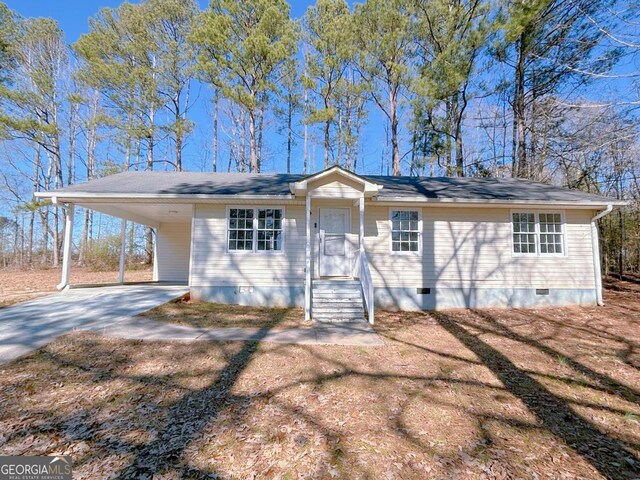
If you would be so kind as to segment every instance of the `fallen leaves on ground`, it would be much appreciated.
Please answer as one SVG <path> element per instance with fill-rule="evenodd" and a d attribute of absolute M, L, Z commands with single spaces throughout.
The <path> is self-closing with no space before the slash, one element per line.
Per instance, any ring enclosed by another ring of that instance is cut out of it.
<path fill-rule="evenodd" d="M 639 348 L 640 290 L 634 282 L 617 282 L 618 290 L 608 290 L 606 308 L 587 307 L 402 313 L 378 312 L 376 328 L 385 341 L 385 347 L 302 346 L 244 342 L 195 343 L 123 341 L 80 332 L 68 335 L 23 358 L 0 367 L 0 454 L 71 454 L 75 460 L 74 478 L 250 478 L 531 479 L 638 478 L 640 453 Z"/>

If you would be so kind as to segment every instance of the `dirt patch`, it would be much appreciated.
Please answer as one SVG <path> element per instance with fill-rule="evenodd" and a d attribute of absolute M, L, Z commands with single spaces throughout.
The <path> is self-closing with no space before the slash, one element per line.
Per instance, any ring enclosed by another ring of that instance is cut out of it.
<path fill-rule="evenodd" d="M 299 346 L 249 342 L 189 343 L 122 341 L 88 334 L 71 334 L 22 359 L 0 367 L 0 453 L 5 454 L 72 454 L 77 478 L 223 478 L 558 479 L 628 479 L 640 477 L 640 296 L 608 292 L 606 308 L 453 311 L 436 313 L 377 313 L 377 329 L 385 342 L 385 347 Z"/>
<path fill-rule="evenodd" d="M 309 328 L 313 326 L 313 322 L 305 322 L 303 308 L 273 308 L 253 307 L 202 302 L 191 302 L 188 297 L 159 306 L 141 315 L 147 318 L 169 323 L 198 328 L 218 328 L 239 327 L 276 329 L 295 328 Z"/>
<path fill-rule="evenodd" d="M 0 308 L 13 304 L 49 294 L 56 291 L 56 286 L 60 281 L 61 269 L 46 269 L 44 270 L 0 270 Z M 71 270 L 71 284 L 98 284 L 115 283 L 118 279 L 118 271 L 104 272 L 94 272 L 74 266 Z M 138 269 L 125 272 L 125 281 L 135 282 L 152 280 L 152 269 Z"/>

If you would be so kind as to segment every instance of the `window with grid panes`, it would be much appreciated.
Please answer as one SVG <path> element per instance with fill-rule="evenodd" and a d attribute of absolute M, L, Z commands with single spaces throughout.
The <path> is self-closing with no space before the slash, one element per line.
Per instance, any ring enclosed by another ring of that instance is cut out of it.
<path fill-rule="evenodd" d="M 393 210 L 391 213 L 391 247 L 393 252 L 419 252 L 419 212 L 412 210 Z"/>
<path fill-rule="evenodd" d="M 257 209 L 257 251 L 278 251 L 282 250 L 283 232 L 283 228 L 282 224 L 283 218 L 283 209 Z"/>
<path fill-rule="evenodd" d="M 536 254 L 536 244 L 535 213 L 530 213 L 512 213 L 513 241 L 513 252 L 519 254 Z"/>
<path fill-rule="evenodd" d="M 253 251 L 254 227 L 253 223 L 254 217 L 254 209 L 234 208 L 229 209 L 228 230 L 228 247 L 229 251 Z"/>
<path fill-rule="evenodd" d="M 559 213 L 539 213 L 539 238 L 540 254 L 563 254 L 563 234 L 561 214 Z"/>

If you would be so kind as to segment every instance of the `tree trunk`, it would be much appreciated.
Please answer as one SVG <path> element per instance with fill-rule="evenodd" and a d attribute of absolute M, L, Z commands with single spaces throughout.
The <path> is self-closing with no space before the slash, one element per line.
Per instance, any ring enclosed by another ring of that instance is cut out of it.
<path fill-rule="evenodd" d="M 40 190 L 40 186 L 39 182 L 41 162 L 41 147 L 37 145 L 36 151 L 36 155 L 34 163 L 33 177 L 32 181 L 33 191 L 36 192 Z M 32 209 L 30 213 L 29 224 L 29 231 L 28 236 L 29 240 L 28 253 L 28 264 L 31 265 L 33 261 L 34 232 L 35 216 L 35 211 Z"/>
<path fill-rule="evenodd" d="M 213 172 L 217 172 L 218 154 L 218 113 L 219 95 L 218 90 L 215 90 L 214 95 L 214 105 L 213 128 Z"/>
<path fill-rule="evenodd" d="M 327 168 L 329 167 L 329 160 L 330 138 L 330 122 L 326 120 L 324 128 L 324 167 Z"/>
<path fill-rule="evenodd" d="M 176 158 L 176 166 L 175 164 L 176 171 L 180 172 L 183 170 L 182 165 L 182 157 L 183 141 L 181 127 L 179 127 L 175 135 L 175 142 L 176 146 L 175 150 Z"/>
<path fill-rule="evenodd" d="M 125 146 L 125 164 L 124 166 L 126 171 L 130 170 L 131 164 L 131 143 L 132 139 L 130 134 L 127 134 L 127 136 Z"/>
<path fill-rule="evenodd" d="M 78 266 L 84 266 L 86 262 L 87 253 L 88 249 L 88 238 L 89 216 L 89 210 L 85 207 L 83 215 L 83 226 L 81 234 L 81 240 L 78 261 Z"/>
<path fill-rule="evenodd" d="M 69 122 L 70 124 L 69 129 L 68 152 L 68 177 L 67 184 L 70 185 L 75 182 L 75 152 L 77 132 L 78 127 L 77 123 L 78 117 L 78 104 L 72 101 L 69 106 L 70 110 L 69 114 L 70 118 Z"/>
<path fill-rule="evenodd" d="M 337 133 L 336 136 L 336 150 L 335 148 L 336 154 L 334 164 L 339 165 L 343 165 L 342 152 L 342 138 L 344 134 L 343 130 L 342 121 L 342 114 L 341 109 L 338 109 Z"/>
<path fill-rule="evenodd" d="M 515 73 L 515 79 L 514 83 L 515 87 L 513 107 L 515 132 L 517 136 L 517 164 L 516 173 L 518 177 L 528 178 L 528 169 L 526 151 L 525 120 L 525 66 L 526 44 L 526 32 L 520 35 L 518 46 L 518 55 Z"/>
<path fill-rule="evenodd" d="M 393 89 L 390 93 L 390 100 L 389 104 L 390 116 L 391 140 L 392 150 L 392 176 L 401 176 L 401 171 L 398 138 L 398 128 L 399 122 L 397 114 L 397 93 Z"/>
<path fill-rule="evenodd" d="M 456 136 L 455 140 L 456 152 L 456 175 L 459 177 L 464 177 L 465 175 L 464 169 L 463 146 L 462 138 L 460 128 L 460 126 L 456 126 Z"/>
<path fill-rule="evenodd" d="M 175 165 L 176 171 L 180 172 L 183 170 L 182 159 L 182 154 L 184 139 L 184 131 L 186 120 L 186 111 L 182 113 L 181 106 L 182 87 L 179 86 L 176 90 L 173 101 L 174 105 L 175 113 L 174 121 L 175 125 Z M 185 107 L 185 111 L 188 107 L 189 101 L 189 89 L 187 88 Z M 174 78 L 178 78 L 179 74 L 174 68 Z"/>
<path fill-rule="evenodd" d="M 48 227 L 49 207 L 46 207 L 40 214 L 41 221 L 42 239 L 42 253 L 41 262 L 40 262 L 43 267 L 47 265 L 48 261 L 47 257 L 48 255 L 48 234 L 49 236 Z"/>
<path fill-rule="evenodd" d="M 257 139 L 257 154 L 258 172 L 261 172 L 262 154 L 263 141 L 264 125 L 264 109 L 260 109 L 258 116 Z"/>
<path fill-rule="evenodd" d="M 624 274 L 624 254 L 625 242 L 623 214 L 621 207 L 618 210 L 618 219 L 619 241 L 619 246 L 617 254 L 617 258 L 618 272 L 619 278 L 622 279 Z"/>
<path fill-rule="evenodd" d="M 308 127 L 306 119 L 308 108 L 308 90 L 305 86 L 304 93 L 304 109 L 305 117 L 303 137 L 303 175 L 306 175 L 308 171 Z"/>
<path fill-rule="evenodd" d="M 32 209 L 29 213 L 29 219 L 28 234 L 27 232 L 28 240 L 27 263 L 30 267 L 33 262 L 33 251 L 34 235 L 35 213 Z"/>
<path fill-rule="evenodd" d="M 291 172 L 291 164 L 292 142 L 292 138 L 293 132 L 292 128 L 293 106 L 293 99 L 291 93 L 288 100 L 287 121 L 287 173 L 290 174 Z"/>
<path fill-rule="evenodd" d="M 251 173 L 259 173 L 259 167 L 257 151 L 256 128 L 256 113 L 252 108 L 249 112 L 249 129 L 250 151 L 250 169 Z"/>
<path fill-rule="evenodd" d="M 89 119 L 89 126 L 87 136 L 87 153 L 86 172 L 88 182 L 94 178 L 95 166 L 95 153 L 97 142 L 97 122 L 98 109 L 99 93 L 96 89 L 93 99 L 91 115 Z M 86 262 L 86 257 L 88 253 L 91 234 L 92 215 L 89 209 L 85 209 L 84 213 L 82 234 L 81 239 L 81 246 L 79 254 L 79 264 L 83 266 Z M 125 158 L 130 159 L 130 138 L 128 138 L 127 143 L 128 151 Z"/>
<path fill-rule="evenodd" d="M 451 129 L 449 132 L 450 136 L 454 139 L 455 149 L 455 167 L 454 172 L 455 176 L 462 177 L 464 176 L 464 161 L 463 152 L 462 129 L 462 121 L 463 113 L 461 112 L 460 101 L 460 93 L 458 92 L 452 96 L 450 103 L 450 125 Z"/>
<path fill-rule="evenodd" d="M 129 229 L 128 236 L 129 234 L 128 249 L 128 256 L 131 262 L 134 258 L 135 248 L 135 223 L 133 222 L 129 222 Z"/>

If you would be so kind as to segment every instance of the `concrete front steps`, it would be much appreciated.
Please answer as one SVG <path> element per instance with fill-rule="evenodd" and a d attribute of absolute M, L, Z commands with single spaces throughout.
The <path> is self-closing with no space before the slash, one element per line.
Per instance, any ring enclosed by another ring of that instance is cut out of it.
<path fill-rule="evenodd" d="M 343 279 L 321 279 L 312 281 L 312 319 L 317 322 L 328 323 L 361 322 L 365 321 L 362 290 L 359 280 Z"/>

